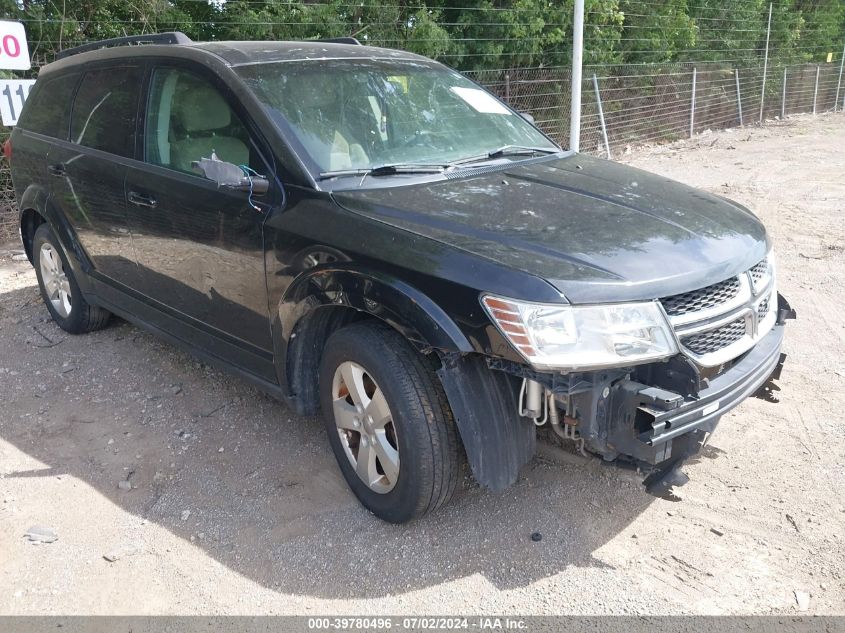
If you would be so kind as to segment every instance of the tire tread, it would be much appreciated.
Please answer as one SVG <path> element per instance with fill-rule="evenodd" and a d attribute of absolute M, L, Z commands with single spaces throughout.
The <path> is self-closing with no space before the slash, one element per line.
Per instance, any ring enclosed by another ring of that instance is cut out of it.
<path fill-rule="evenodd" d="M 369 348 L 379 350 L 386 367 L 397 384 L 397 390 L 409 396 L 409 401 L 416 407 L 421 407 L 417 418 L 426 422 L 432 460 L 423 465 L 432 470 L 421 475 L 425 482 L 431 481 L 430 486 L 419 498 L 412 518 L 417 518 L 440 508 L 450 500 L 457 488 L 462 468 L 462 452 L 455 422 L 444 390 L 434 370 L 434 362 L 414 349 L 401 334 L 389 326 L 370 320 L 349 325 L 334 333 L 327 343 L 327 348 L 342 338 L 353 337 Z"/>
<path fill-rule="evenodd" d="M 64 330 L 72 334 L 84 334 L 105 328 L 112 314 L 104 308 L 88 303 L 83 296 L 72 270 L 69 266 L 56 237 L 52 229 L 48 223 L 42 223 L 36 230 L 33 236 L 33 260 L 39 282 L 39 287 L 46 306 L 54 321 Z M 71 313 L 67 318 L 63 318 L 54 312 L 47 300 L 42 287 L 40 271 L 38 267 L 39 260 L 37 253 L 42 241 L 50 243 L 61 257 L 65 272 L 71 285 L 72 307 Z"/>

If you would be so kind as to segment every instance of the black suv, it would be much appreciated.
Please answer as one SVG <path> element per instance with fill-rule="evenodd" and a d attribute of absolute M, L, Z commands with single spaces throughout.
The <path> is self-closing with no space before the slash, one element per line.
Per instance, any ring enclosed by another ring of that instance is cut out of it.
<path fill-rule="evenodd" d="M 510 485 L 535 451 L 536 427 L 544 425 L 581 450 L 642 469 L 651 488 L 680 483 L 678 465 L 699 448 L 724 413 L 761 388 L 782 365 L 783 322 L 792 312 L 775 290 L 775 262 L 765 229 L 750 211 L 730 201 L 629 167 L 562 150 L 523 116 L 457 72 L 420 56 L 343 41 L 193 43 L 180 32 L 106 41 L 66 51 L 41 72 L 7 147 L 20 211 L 20 233 L 49 313 L 69 333 L 101 329 L 114 313 L 238 374 L 308 416 L 322 410 L 330 443 L 350 488 L 371 512 L 388 521 L 405 522 L 444 505 L 457 487 L 464 455 L 479 483 L 496 491 Z"/>

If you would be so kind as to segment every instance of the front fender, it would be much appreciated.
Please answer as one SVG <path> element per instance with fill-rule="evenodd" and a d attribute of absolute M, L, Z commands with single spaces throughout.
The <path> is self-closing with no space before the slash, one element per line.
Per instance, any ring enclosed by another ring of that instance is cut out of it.
<path fill-rule="evenodd" d="M 387 274 L 350 266 L 346 268 L 327 268 L 305 272 L 295 279 L 280 302 L 280 320 L 285 334 L 289 336 L 298 320 L 316 307 L 331 305 L 348 307 L 373 316 L 387 323 L 403 334 L 414 346 L 421 350 L 435 349 L 443 351 L 468 353 L 474 350 L 465 335 L 444 310 L 424 294 L 402 280 Z"/>
<path fill-rule="evenodd" d="M 279 301 L 271 327 L 279 382 L 290 398 L 292 406 L 301 413 L 313 414 L 317 408 L 316 375 L 323 346 L 328 335 L 347 320 L 350 315 L 365 314 L 383 321 L 398 331 L 421 352 L 436 350 L 440 352 L 463 353 L 472 351 L 472 346 L 455 322 L 430 298 L 409 284 L 391 275 L 344 262 L 330 267 L 320 267 L 303 272 L 295 278 Z M 301 338 L 292 340 L 301 333 Z"/>
<path fill-rule="evenodd" d="M 352 310 L 370 315 L 387 323 L 400 332 L 421 352 L 436 350 L 442 362 L 438 375 L 444 388 L 474 475 L 481 484 L 499 492 L 515 481 L 521 467 L 534 455 L 535 443 L 534 425 L 519 418 L 514 387 L 504 373 L 491 371 L 453 320 L 430 298 L 405 282 L 387 274 L 355 267 L 350 264 L 346 267 L 319 268 L 302 274 L 294 280 L 280 303 L 274 340 L 284 346 L 281 352 L 285 362 L 277 363 L 278 369 L 287 372 L 280 377 L 281 384 L 287 386 L 294 407 L 299 413 L 312 414 L 316 412 L 318 399 L 316 373 L 327 334 L 341 326 Z M 331 310 L 332 305 L 345 308 L 339 311 Z M 290 341 L 295 332 L 300 338 Z"/>

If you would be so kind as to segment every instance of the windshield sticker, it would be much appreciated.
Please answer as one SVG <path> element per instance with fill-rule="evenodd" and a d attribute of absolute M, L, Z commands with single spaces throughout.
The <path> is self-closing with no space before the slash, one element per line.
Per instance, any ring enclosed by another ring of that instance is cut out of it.
<path fill-rule="evenodd" d="M 451 87 L 450 90 L 462 99 L 475 110 L 481 113 L 504 114 L 512 114 L 506 107 L 490 95 L 482 90 L 473 88 L 459 87 Z"/>
<path fill-rule="evenodd" d="M 409 76 L 388 76 L 387 81 L 400 87 L 403 93 L 407 94 L 409 87 Z"/>

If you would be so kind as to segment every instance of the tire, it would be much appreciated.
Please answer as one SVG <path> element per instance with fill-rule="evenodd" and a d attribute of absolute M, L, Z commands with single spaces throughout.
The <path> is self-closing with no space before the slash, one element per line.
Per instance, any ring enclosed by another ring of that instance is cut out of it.
<path fill-rule="evenodd" d="M 81 334 L 104 328 L 112 314 L 102 308 L 91 305 L 84 299 L 78 284 L 51 228 L 47 223 L 43 223 L 36 230 L 33 239 L 33 260 L 40 291 L 43 300 L 54 321 L 65 331 L 72 334 Z"/>
<path fill-rule="evenodd" d="M 381 324 L 366 321 L 345 327 L 330 335 L 321 359 L 320 378 L 321 407 L 328 437 L 343 475 L 353 492 L 364 506 L 379 518 L 392 523 L 404 523 L 420 517 L 442 506 L 452 497 L 457 485 L 461 463 L 461 449 L 451 410 L 441 385 L 426 359 L 415 351 L 399 333 Z M 377 459 L 361 461 L 362 449 Z M 352 391 L 346 386 L 347 381 L 355 384 Z"/>

